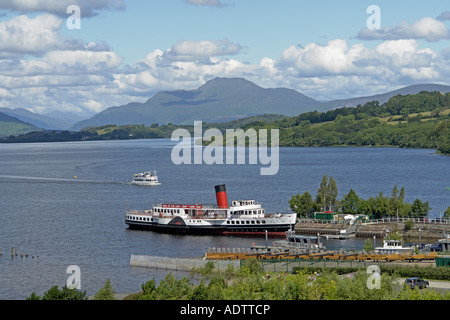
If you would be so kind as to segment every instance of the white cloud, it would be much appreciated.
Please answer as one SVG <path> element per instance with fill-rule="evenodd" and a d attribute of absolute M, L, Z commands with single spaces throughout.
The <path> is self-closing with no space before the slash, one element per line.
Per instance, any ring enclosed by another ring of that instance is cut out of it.
<path fill-rule="evenodd" d="M 60 0 L 56 1 L 52 0 L 0 0 L 0 9 L 12 11 L 12 12 L 27 13 L 45 12 L 57 15 L 61 17 L 67 17 L 67 8 L 72 5 L 78 5 L 80 8 L 82 17 L 92 17 L 98 15 L 100 11 L 109 10 L 125 10 L 126 6 L 124 0 Z"/>
<path fill-rule="evenodd" d="M 441 21 L 436 20 L 430 17 L 425 17 L 414 23 L 412 25 L 407 22 L 402 22 L 398 25 L 394 27 L 385 27 L 378 29 L 372 29 L 364 28 L 358 33 L 357 38 L 363 40 L 388 40 L 411 39 L 425 39 L 426 41 L 433 42 L 450 38 L 450 31 L 445 24 Z"/>
<path fill-rule="evenodd" d="M 179 58 L 185 57 L 189 59 L 194 59 L 198 58 L 220 56 L 229 55 L 233 55 L 239 52 L 242 48 L 239 44 L 231 43 L 227 38 L 222 40 L 218 41 L 203 40 L 205 41 L 190 41 L 188 40 L 179 42 L 173 46 L 168 52 L 169 55 L 173 55 Z"/>
<path fill-rule="evenodd" d="M 353 63 L 356 59 L 364 58 L 368 54 L 368 50 L 360 44 L 356 44 L 349 49 L 346 41 L 338 39 L 329 42 L 325 47 L 314 43 L 309 44 L 303 48 L 297 48 L 292 46 L 283 51 L 282 55 L 276 63 L 279 68 L 296 73 L 300 76 L 306 77 L 315 76 L 322 76 L 338 74 L 347 74 L 356 72 Z"/>
<path fill-rule="evenodd" d="M 100 102 L 93 100 L 90 100 L 83 102 L 82 105 L 89 110 L 93 111 L 97 113 L 102 111 L 104 108 Z"/>
<path fill-rule="evenodd" d="M 429 82 L 443 83 L 450 80 L 450 49 L 436 52 L 425 46 L 414 38 L 383 40 L 374 48 L 368 48 L 363 43 L 349 44 L 347 40 L 336 39 L 324 44 L 310 43 L 303 47 L 290 46 L 281 52 L 279 58 L 263 57 L 258 65 L 239 61 L 235 56 L 242 51 L 243 46 L 227 39 L 198 41 L 186 40 L 178 42 L 170 47 L 154 50 L 141 60 L 129 65 L 123 65 L 123 59 L 105 43 L 86 43 L 78 39 L 65 38 L 60 34 L 64 19 L 47 13 L 30 17 L 22 15 L 0 22 L 0 105 L 7 107 L 22 107 L 41 112 L 54 110 L 69 111 L 90 114 L 101 111 L 107 107 L 120 105 L 135 101 L 143 102 L 160 90 L 195 89 L 214 77 L 243 77 L 264 87 L 286 87 L 294 89 L 317 99 L 334 99 L 379 93 L 416 83 Z M 422 39 L 443 38 L 436 20 L 422 19 L 418 23 L 409 26 L 407 31 Z M 50 3 L 45 1 L 17 1 L 10 2 L 18 11 L 19 3 L 30 5 L 24 9 L 31 10 L 32 3 Z M 96 4 L 105 9 L 105 3 L 115 3 L 108 1 L 92 1 L 91 8 Z M 0 8 L 6 4 L 0 1 Z M 400 35 L 400 29 L 395 30 Z"/>
<path fill-rule="evenodd" d="M 437 53 L 428 48 L 422 48 L 416 40 L 396 40 L 384 41 L 371 50 L 362 44 L 349 45 L 346 40 L 335 39 L 324 45 L 312 43 L 302 47 L 290 46 L 283 51 L 278 59 L 264 58 L 257 64 L 250 64 L 234 59 L 207 55 L 223 53 L 214 46 L 205 48 L 207 53 L 194 51 L 187 41 L 181 47 L 177 47 L 177 55 L 172 51 L 178 44 L 166 50 L 154 50 L 143 59 L 131 65 L 123 66 L 122 61 L 113 51 L 65 50 L 47 52 L 41 59 L 15 60 L 8 63 L 0 59 L 0 86 L 9 92 L 0 92 L 0 104 L 4 106 L 6 101 L 15 106 L 31 107 L 37 110 L 70 110 L 89 113 L 98 112 L 108 107 L 120 105 L 134 101 L 143 102 L 160 90 L 195 89 L 214 77 L 243 77 L 264 87 L 286 87 L 291 88 L 317 99 L 335 99 L 380 93 L 415 83 L 434 82 L 441 83 L 450 80 L 450 52 Z M 98 47 L 91 44 L 85 47 Z"/>
<path fill-rule="evenodd" d="M 57 31 L 62 27 L 62 19 L 56 17 L 48 14 L 44 14 L 33 18 L 23 15 L 15 17 L 10 20 L 6 21 L 0 23 L 0 57 L 10 57 L 25 54 L 40 55 L 49 50 L 60 48 L 64 46 L 63 42 L 60 38 Z"/>

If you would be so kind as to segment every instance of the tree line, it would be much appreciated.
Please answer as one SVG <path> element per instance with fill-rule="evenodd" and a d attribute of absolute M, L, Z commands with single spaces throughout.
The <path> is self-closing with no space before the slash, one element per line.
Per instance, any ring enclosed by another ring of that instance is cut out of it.
<path fill-rule="evenodd" d="M 390 196 L 386 196 L 380 191 L 378 195 L 366 199 L 360 198 L 352 188 L 351 190 L 340 199 L 338 199 L 338 190 L 336 182 L 332 176 L 328 178 L 325 174 L 321 182 L 314 200 L 310 192 L 306 191 L 302 194 L 293 195 L 289 201 L 289 205 L 292 211 L 297 213 L 298 217 L 303 218 L 311 218 L 314 212 L 319 212 L 332 211 L 344 214 L 361 215 L 366 215 L 371 219 L 377 219 L 388 216 L 394 217 L 426 217 L 429 213 L 431 209 L 428 201 L 424 202 L 420 199 L 416 199 L 411 203 L 405 202 L 405 187 L 399 188 L 395 185 Z M 450 216 L 450 207 L 445 211 L 445 216 Z"/>
<path fill-rule="evenodd" d="M 405 95 L 399 95 L 392 97 L 384 104 L 374 101 L 355 107 L 344 107 L 324 112 L 313 111 L 304 113 L 293 117 L 285 117 L 278 115 L 264 115 L 247 118 L 224 123 L 203 123 L 203 129 L 216 128 L 220 130 L 225 134 L 226 129 L 279 129 L 279 146 L 284 147 L 318 147 L 341 146 L 392 146 L 406 148 L 432 148 L 443 154 L 450 154 L 450 93 L 430 92 L 423 91 L 417 94 Z M 99 140 L 116 140 L 170 138 L 173 131 L 179 128 L 183 128 L 193 133 L 193 125 L 175 125 L 171 123 L 163 125 L 155 124 L 148 127 L 143 125 L 108 125 L 84 129 L 78 132 L 60 131 L 50 131 L 34 132 L 18 136 L 11 136 L 0 141 L 7 143 L 30 142 L 70 141 Z"/>
<path fill-rule="evenodd" d="M 280 129 L 280 146 L 287 147 L 318 147 L 341 146 L 392 146 L 406 148 L 433 148 L 444 154 L 450 154 L 450 93 L 430 92 L 423 91 L 417 94 L 405 95 L 399 95 L 392 97 L 385 103 L 381 104 L 377 101 L 372 101 L 356 107 L 344 107 L 324 112 L 315 111 L 303 113 L 294 117 L 288 117 L 270 122 L 255 122 L 247 124 L 246 128 Z"/>

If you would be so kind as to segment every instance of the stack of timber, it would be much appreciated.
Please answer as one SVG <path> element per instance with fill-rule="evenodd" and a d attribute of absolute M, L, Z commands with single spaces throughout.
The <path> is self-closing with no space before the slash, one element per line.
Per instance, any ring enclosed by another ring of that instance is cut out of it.
<path fill-rule="evenodd" d="M 330 260 L 345 260 L 368 261 L 412 261 L 435 260 L 437 255 L 436 252 L 418 254 L 404 253 L 380 254 L 375 253 L 353 252 L 331 251 L 325 251 L 314 253 L 305 253 L 285 251 L 276 252 L 276 251 L 258 251 L 250 253 L 220 252 L 207 252 L 205 255 L 205 259 L 210 260 L 235 260 L 258 259 L 272 260 L 295 259 L 302 259 L 309 260 L 313 259 Z"/>

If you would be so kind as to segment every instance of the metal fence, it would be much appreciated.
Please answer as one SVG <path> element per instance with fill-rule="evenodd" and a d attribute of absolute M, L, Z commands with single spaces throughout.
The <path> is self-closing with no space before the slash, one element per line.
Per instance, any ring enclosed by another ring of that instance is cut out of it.
<path fill-rule="evenodd" d="M 433 218 L 433 219 L 425 217 L 400 217 L 398 218 L 394 216 L 392 217 L 384 217 L 379 219 L 375 219 L 357 220 L 357 221 L 363 225 L 376 224 L 388 223 L 399 222 L 404 223 L 407 221 L 412 221 L 413 223 L 434 224 L 446 224 L 446 225 L 450 224 L 450 218 Z M 301 218 L 297 219 L 297 223 L 305 223 L 328 224 L 349 224 L 348 222 L 344 221 L 331 220 L 317 219 L 311 219 Z"/>
<path fill-rule="evenodd" d="M 384 217 L 380 219 L 378 219 L 366 220 L 362 222 L 363 225 L 374 224 L 390 223 L 395 222 L 399 222 L 404 223 L 408 221 L 412 221 L 413 223 L 434 224 L 450 224 L 450 219 L 448 218 L 438 218 L 432 219 L 425 217 L 403 217 L 399 218 L 395 217 Z"/>
<path fill-rule="evenodd" d="M 295 268 L 315 267 L 338 268 L 366 268 L 372 265 L 377 265 L 379 266 L 387 262 L 381 261 L 367 261 L 345 260 L 331 260 L 313 259 L 309 260 L 303 259 L 270 260 L 260 259 L 262 260 L 257 260 L 261 265 L 265 272 L 293 272 Z M 241 267 L 245 262 L 245 260 L 241 260 Z"/>

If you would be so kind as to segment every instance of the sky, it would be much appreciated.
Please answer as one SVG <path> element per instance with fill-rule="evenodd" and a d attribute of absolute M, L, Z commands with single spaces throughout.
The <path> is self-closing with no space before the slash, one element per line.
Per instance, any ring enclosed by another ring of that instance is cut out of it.
<path fill-rule="evenodd" d="M 264 88 L 284 87 L 296 90 L 317 100 L 330 100 L 373 95 L 420 83 L 450 84 L 450 2 L 438 0 L 423 1 L 345 0 L 339 1 L 311 0 L 145 0 L 0 0 L 0 107 L 23 108 L 42 114 L 58 111 L 90 116 L 109 107 L 135 102 L 144 102 L 157 92 L 163 90 L 193 90 L 216 77 L 242 77 Z"/>

